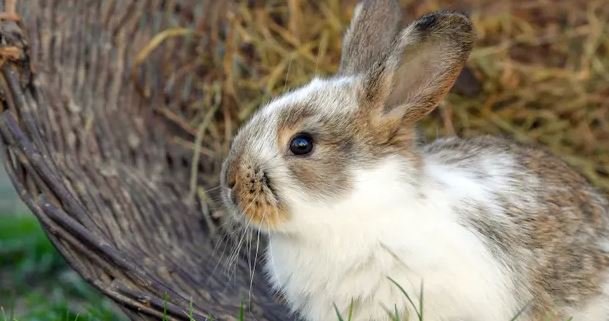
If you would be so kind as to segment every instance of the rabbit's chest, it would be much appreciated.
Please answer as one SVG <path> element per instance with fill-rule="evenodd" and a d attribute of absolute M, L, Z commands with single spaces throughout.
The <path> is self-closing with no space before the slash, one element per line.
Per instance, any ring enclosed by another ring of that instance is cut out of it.
<path fill-rule="evenodd" d="M 270 273 L 273 284 L 285 294 L 293 309 L 300 311 L 309 320 L 337 320 L 335 306 L 343 315 L 345 320 L 352 303 L 354 315 L 352 320 L 389 320 L 396 309 L 402 317 L 407 314 L 414 316 L 420 304 L 419 298 L 423 296 L 425 320 L 433 321 L 454 320 L 510 320 L 515 304 L 509 278 L 482 243 L 465 230 L 450 224 L 418 222 L 418 226 L 414 228 L 396 226 L 395 231 L 388 231 L 376 242 L 358 243 L 357 236 L 353 236 L 353 241 L 327 247 L 298 245 L 282 239 L 271 239 L 268 255 L 267 268 Z"/>

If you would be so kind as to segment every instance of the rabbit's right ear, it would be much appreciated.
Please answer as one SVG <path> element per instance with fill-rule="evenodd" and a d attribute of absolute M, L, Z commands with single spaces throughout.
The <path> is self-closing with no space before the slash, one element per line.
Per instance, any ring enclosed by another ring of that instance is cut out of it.
<path fill-rule="evenodd" d="M 380 58 L 390 52 L 395 39 L 400 29 L 401 15 L 399 4 L 394 0 L 364 0 L 356 6 L 351 23 L 344 37 L 342 54 L 340 63 L 339 74 L 344 75 L 352 75 L 364 73 L 372 69 L 374 64 L 378 62 Z"/>

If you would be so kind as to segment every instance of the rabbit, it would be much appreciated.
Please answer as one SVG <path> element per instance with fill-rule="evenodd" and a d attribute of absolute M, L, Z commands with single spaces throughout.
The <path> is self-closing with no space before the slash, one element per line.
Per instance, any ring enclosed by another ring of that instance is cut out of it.
<path fill-rule="evenodd" d="M 284 298 L 296 317 L 309 321 L 348 320 L 371 321 L 388 320 L 463 321 L 556 320 L 609 321 L 609 203 L 585 179 L 542 148 L 488 136 L 467 139 L 444 137 L 424 146 L 417 137 L 416 124 L 439 104 L 456 80 L 469 55 L 475 38 L 471 22 L 464 14 L 448 11 L 431 12 L 402 29 L 400 7 L 395 0 L 365 0 L 358 4 L 344 39 L 338 74 L 327 78 L 316 78 L 303 87 L 287 92 L 258 110 L 236 135 L 221 171 L 222 201 L 234 219 L 246 222 L 268 236 L 264 266 L 270 285 Z"/>

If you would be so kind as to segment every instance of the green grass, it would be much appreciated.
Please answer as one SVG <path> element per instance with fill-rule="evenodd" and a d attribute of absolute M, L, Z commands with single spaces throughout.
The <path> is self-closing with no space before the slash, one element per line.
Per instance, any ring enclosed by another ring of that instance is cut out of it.
<path fill-rule="evenodd" d="M 405 297 L 415 313 L 414 319 L 407 315 L 404 320 L 400 313 L 397 305 L 394 306 L 394 311 L 387 309 L 385 309 L 391 321 L 424 321 L 423 307 L 424 305 L 424 298 L 423 294 L 424 290 L 423 283 L 421 283 L 417 306 L 411 297 L 401 285 L 391 277 L 387 279 L 396 287 L 400 290 L 401 294 Z M 334 304 L 334 309 L 336 313 L 338 321 L 351 321 L 353 316 L 353 300 L 348 309 L 348 317 L 346 318 L 341 314 L 337 306 Z M 510 321 L 518 321 L 523 314 L 529 308 L 528 304 L 522 308 Z M 546 321 L 552 321 L 557 319 L 548 314 Z M 570 318 L 565 321 L 574 321 Z M 239 321 L 243 321 L 242 317 Z"/>
<path fill-rule="evenodd" d="M 37 320 L 52 321 L 97 320 L 127 320 L 105 297 L 88 285 L 84 280 L 68 267 L 64 260 L 54 248 L 42 230 L 36 219 L 30 215 L 0 215 L 0 321 L 33 321 Z"/>

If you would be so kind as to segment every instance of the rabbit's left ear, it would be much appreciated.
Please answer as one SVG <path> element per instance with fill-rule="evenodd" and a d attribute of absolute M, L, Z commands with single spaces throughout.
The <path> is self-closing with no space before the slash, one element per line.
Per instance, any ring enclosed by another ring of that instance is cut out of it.
<path fill-rule="evenodd" d="M 382 57 L 392 50 L 397 33 L 398 34 L 402 16 L 399 5 L 396 0 L 363 0 L 355 8 L 351 23 L 343 39 L 342 50 L 339 74 L 344 75 L 358 75 L 367 72 L 373 68 L 375 63 Z"/>
<path fill-rule="evenodd" d="M 398 34 L 389 52 L 381 57 L 368 71 L 361 75 L 359 92 L 360 108 L 364 108 L 377 125 L 390 130 L 397 130 L 395 126 L 409 125 L 419 120 L 433 110 L 449 91 L 463 67 L 471 50 L 474 39 L 473 28 L 468 18 L 462 14 L 450 12 L 436 12 L 420 18 Z"/>

